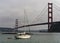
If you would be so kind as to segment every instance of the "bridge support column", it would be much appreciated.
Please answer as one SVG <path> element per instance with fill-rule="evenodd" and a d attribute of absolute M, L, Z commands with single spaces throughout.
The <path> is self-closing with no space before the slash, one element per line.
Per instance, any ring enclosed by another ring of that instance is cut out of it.
<path fill-rule="evenodd" d="M 18 29 L 18 19 L 16 19 L 15 24 L 15 33 Z"/>
<path fill-rule="evenodd" d="M 52 3 L 48 3 L 48 32 L 50 32 L 50 28 L 52 24 L 53 20 L 53 7 L 52 9 L 53 5 Z"/>

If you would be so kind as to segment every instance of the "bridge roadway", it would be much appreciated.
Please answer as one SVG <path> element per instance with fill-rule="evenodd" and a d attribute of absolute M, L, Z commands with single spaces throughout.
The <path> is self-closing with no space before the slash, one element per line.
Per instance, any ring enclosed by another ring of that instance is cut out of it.
<path fill-rule="evenodd" d="M 32 24 L 25 25 L 17 27 L 18 28 L 28 27 L 32 26 L 43 25 L 47 25 L 48 23 L 47 21 L 46 23 L 42 23 Z M 55 23 L 60 23 L 60 21 L 55 21 L 57 22 L 52 22 Z M 51 24 L 50 22 L 49 24 Z"/>

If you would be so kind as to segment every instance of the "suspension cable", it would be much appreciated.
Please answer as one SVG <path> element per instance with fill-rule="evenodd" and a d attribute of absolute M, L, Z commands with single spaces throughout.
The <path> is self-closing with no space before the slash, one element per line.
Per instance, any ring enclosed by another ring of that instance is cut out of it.
<path fill-rule="evenodd" d="M 36 17 L 33 21 L 37 20 L 38 17 L 41 16 L 42 13 L 46 13 L 44 11 L 47 7 L 46 8 L 47 4 L 43 9 L 37 17 L 36 15 Z"/>
<path fill-rule="evenodd" d="M 60 8 L 60 7 L 56 6 L 58 5 L 54 4 L 54 8 L 58 10 L 59 12 L 60 10 L 59 8 Z"/>
<path fill-rule="evenodd" d="M 47 9 L 40 15 L 40 18 L 36 18 L 36 22 L 37 21 L 41 18 L 42 18 L 42 16 L 46 13 Z"/>

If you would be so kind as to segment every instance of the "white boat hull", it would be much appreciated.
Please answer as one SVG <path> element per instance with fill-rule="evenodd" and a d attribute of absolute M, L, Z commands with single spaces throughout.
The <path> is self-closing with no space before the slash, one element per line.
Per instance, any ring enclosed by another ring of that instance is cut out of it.
<path fill-rule="evenodd" d="M 32 36 L 30 35 L 22 35 L 20 36 L 14 36 L 18 39 L 23 39 L 30 38 Z"/>

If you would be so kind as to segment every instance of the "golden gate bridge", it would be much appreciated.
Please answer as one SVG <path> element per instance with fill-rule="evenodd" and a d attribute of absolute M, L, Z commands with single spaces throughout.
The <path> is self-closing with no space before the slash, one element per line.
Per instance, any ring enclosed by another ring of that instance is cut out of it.
<path fill-rule="evenodd" d="M 55 23 L 59 23 L 60 21 L 54 22 L 53 21 L 53 3 L 48 3 L 48 22 L 44 23 L 41 23 L 31 24 L 20 26 L 18 26 L 18 19 L 16 19 L 15 28 L 16 29 L 20 28 L 33 26 L 42 25 L 48 25 L 48 32 L 52 31 L 51 30 L 51 26 Z"/>

